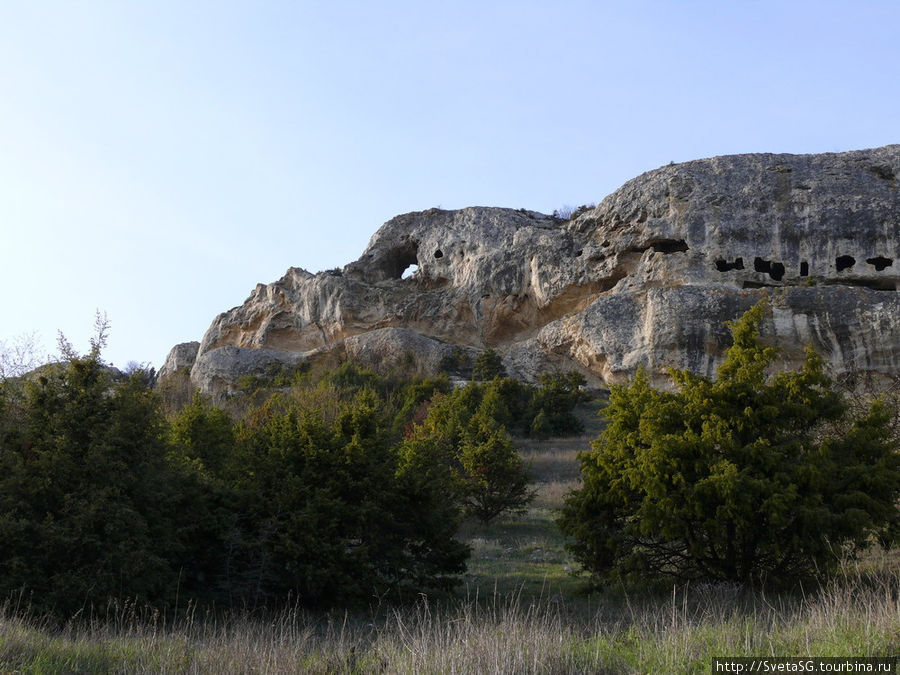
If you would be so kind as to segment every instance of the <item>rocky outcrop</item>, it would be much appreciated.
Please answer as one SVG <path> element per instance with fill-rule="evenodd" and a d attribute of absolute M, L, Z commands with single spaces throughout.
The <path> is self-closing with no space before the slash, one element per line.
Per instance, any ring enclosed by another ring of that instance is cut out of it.
<path fill-rule="evenodd" d="M 836 375 L 852 373 L 866 383 L 900 374 L 900 200 L 900 145 L 871 150 L 821 155 L 760 154 L 720 157 L 666 166 L 631 180 L 596 206 L 567 221 L 531 211 L 493 208 L 437 209 L 395 217 L 376 232 L 362 256 L 342 269 L 315 274 L 293 267 L 277 282 L 258 286 L 244 304 L 218 316 L 202 339 L 191 377 L 203 390 L 222 390 L 248 367 L 255 349 L 283 361 L 354 358 L 377 367 L 428 373 L 442 368 L 457 347 L 470 355 L 488 346 L 499 350 L 511 372 L 529 380 L 545 370 L 578 368 L 595 386 L 624 379 L 642 364 L 662 382 L 669 366 L 712 374 L 730 340 L 725 321 L 734 319 L 764 295 L 772 297 L 773 313 L 764 330 L 782 347 L 785 366 L 797 363 L 807 342 L 824 354 Z"/>
<path fill-rule="evenodd" d="M 170 377 L 180 370 L 190 370 L 196 361 L 200 346 L 199 342 L 194 341 L 178 344 L 171 349 L 163 365 L 158 373 L 158 379 L 161 380 Z"/>

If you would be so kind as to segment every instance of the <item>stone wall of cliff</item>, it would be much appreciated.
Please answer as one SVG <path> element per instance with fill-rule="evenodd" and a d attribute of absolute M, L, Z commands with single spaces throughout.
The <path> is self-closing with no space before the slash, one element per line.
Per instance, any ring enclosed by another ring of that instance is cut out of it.
<path fill-rule="evenodd" d="M 869 150 L 821 155 L 758 154 L 720 157 L 666 166 L 639 176 L 578 217 L 565 221 L 532 211 L 474 207 L 454 211 L 432 210 L 398 216 L 381 226 L 361 257 L 340 270 L 313 274 L 294 267 L 276 282 L 258 285 L 244 303 L 216 317 L 190 364 L 193 382 L 205 391 L 227 391 L 234 379 L 263 363 L 354 358 L 377 368 L 435 372 L 456 347 L 470 354 L 489 346 L 501 352 L 511 373 L 530 380 L 546 370 L 578 369 L 596 386 L 624 380 L 641 364 L 662 384 L 670 366 L 712 374 L 729 342 L 725 321 L 734 319 L 765 294 L 772 298 L 773 311 L 764 331 L 782 350 L 783 366 L 796 365 L 808 343 L 824 354 L 835 376 L 853 375 L 863 387 L 900 374 L 900 185 L 900 145 Z"/>

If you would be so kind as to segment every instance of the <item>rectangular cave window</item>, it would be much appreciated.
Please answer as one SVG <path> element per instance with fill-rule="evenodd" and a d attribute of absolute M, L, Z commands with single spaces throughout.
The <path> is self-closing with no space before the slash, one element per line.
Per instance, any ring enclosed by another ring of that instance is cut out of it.
<path fill-rule="evenodd" d="M 809 274 L 809 265 L 807 261 L 802 261 L 800 264 L 800 277 L 807 277 Z"/>

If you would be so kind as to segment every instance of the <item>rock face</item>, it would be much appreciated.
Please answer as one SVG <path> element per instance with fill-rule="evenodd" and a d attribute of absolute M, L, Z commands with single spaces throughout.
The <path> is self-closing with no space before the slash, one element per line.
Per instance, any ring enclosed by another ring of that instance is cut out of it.
<path fill-rule="evenodd" d="M 451 361 L 491 346 L 503 355 L 508 371 L 529 380 L 546 370 L 579 369 L 595 387 L 625 379 L 642 364 L 663 384 L 668 366 L 712 374 L 731 338 L 724 322 L 736 318 L 763 296 L 770 296 L 774 311 L 764 330 L 781 349 L 785 367 L 797 365 L 807 343 L 823 354 L 836 376 L 852 374 L 864 385 L 900 374 L 900 144 L 877 149 L 836 154 L 726 156 L 666 166 L 633 179 L 599 204 L 566 221 L 531 211 L 494 208 L 438 209 L 396 216 L 375 233 L 362 256 L 342 269 L 315 274 L 293 267 L 277 282 L 257 286 L 245 303 L 216 317 L 203 339 L 192 367 L 192 381 L 206 391 L 226 391 L 237 376 L 259 366 L 260 357 L 289 364 L 325 358 L 354 358 L 377 368 L 434 373 Z"/>
<path fill-rule="evenodd" d="M 163 365 L 158 374 L 158 378 L 161 380 L 171 376 L 180 370 L 190 370 L 196 361 L 200 345 L 200 342 L 192 341 L 193 342 L 182 343 L 177 345 L 171 349 Z"/>

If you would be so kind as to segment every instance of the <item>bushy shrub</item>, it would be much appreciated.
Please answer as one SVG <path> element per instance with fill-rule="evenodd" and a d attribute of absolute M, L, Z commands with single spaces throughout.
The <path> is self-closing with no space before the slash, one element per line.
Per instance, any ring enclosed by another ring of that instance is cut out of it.
<path fill-rule="evenodd" d="M 346 368 L 317 383 L 306 381 L 246 409 L 239 424 L 200 394 L 165 422 L 159 401 L 140 374 L 115 382 L 99 356 L 99 342 L 88 356 L 78 356 L 67 346 L 66 363 L 44 371 L 24 388 L 0 385 L 0 596 L 26 591 L 33 608 L 66 617 L 91 606 L 105 607 L 110 598 L 167 607 L 178 599 L 227 607 L 272 607 L 289 602 L 322 607 L 402 598 L 408 593 L 448 589 L 462 571 L 469 549 L 454 538 L 460 518 L 457 498 L 432 480 L 427 466 L 406 460 L 392 425 L 445 382 L 392 383 L 357 369 Z"/>
<path fill-rule="evenodd" d="M 532 420 L 530 426 L 531 432 L 541 436 L 562 436 L 580 433 L 583 429 L 583 425 L 574 413 L 576 406 L 587 398 L 582 389 L 585 383 L 585 378 L 574 370 L 564 374 L 543 375 L 539 378 L 541 386 L 534 391 L 531 406 Z"/>
<path fill-rule="evenodd" d="M 679 390 L 670 393 L 652 388 L 642 371 L 628 385 L 613 388 L 606 414 L 611 424 L 581 460 L 584 485 L 568 497 L 559 525 L 573 540 L 571 550 L 597 580 L 611 575 L 642 579 L 666 576 L 681 579 L 789 583 L 832 571 L 842 552 L 862 547 L 896 515 L 900 484 L 900 455 L 889 441 L 888 418 L 884 406 L 876 402 L 863 415 L 846 423 L 842 434 L 822 434 L 821 422 L 843 420 L 847 408 L 823 372 L 822 360 L 811 349 L 801 369 L 769 376 L 777 352 L 760 341 L 759 328 L 766 306 L 760 303 L 732 325 L 733 343 L 714 380 L 679 370 L 672 373 Z"/>
<path fill-rule="evenodd" d="M 459 447 L 459 462 L 461 469 L 463 503 L 467 512 L 486 523 L 505 512 L 522 512 L 534 496 L 528 487 L 529 477 L 521 458 L 516 451 L 506 430 L 489 415 L 480 411 L 470 420 Z"/>
<path fill-rule="evenodd" d="M 401 492 L 401 485 L 409 490 L 410 481 L 397 481 L 398 459 L 380 415 L 378 399 L 371 390 L 364 390 L 342 407 L 336 419 L 330 420 L 313 408 L 281 410 L 274 399 L 239 429 L 238 453 L 229 470 L 229 479 L 238 492 L 245 516 L 235 554 L 236 575 L 232 584 L 253 602 L 270 603 L 272 599 L 293 594 L 301 603 L 314 605 L 366 601 L 411 584 L 412 580 L 443 588 L 464 566 L 467 548 L 450 538 L 443 539 L 444 532 L 417 528 L 425 514 L 407 510 L 415 494 Z"/>
<path fill-rule="evenodd" d="M 479 353 L 475 360 L 472 372 L 473 379 L 484 381 L 488 381 L 497 378 L 502 378 L 506 377 L 506 369 L 499 354 L 494 349 L 488 349 Z"/>
<path fill-rule="evenodd" d="M 168 600 L 176 591 L 177 571 L 172 553 L 180 547 L 172 497 L 179 480 L 167 462 L 162 419 L 156 399 L 138 374 L 114 386 L 97 350 L 86 356 L 68 355 L 68 362 L 27 384 L 16 433 L 0 437 L 0 595 L 21 591 L 29 592 L 34 609 L 72 613 L 91 602 L 104 604 L 109 597 L 126 597 L 146 601 Z"/>
<path fill-rule="evenodd" d="M 441 359 L 439 367 L 440 371 L 443 372 L 464 377 L 471 377 L 473 365 L 470 357 L 461 347 L 454 347 L 450 354 L 446 355 Z"/>
<path fill-rule="evenodd" d="M 427 465 L 436 485 L 446 493 L 452 495 L 465 512 L 487 522 L 504 512 L 522 510 L 533 497 L 527 488 L 529 480 L 527 469 L 514 447 L 503 422 L 511 417 L 502 392 L 502 380 L 496 379 L 486 385 L 472 384 L 436 398 L 422 423 L 413 429 L 404 445 L 408 460 L 422 466 Z"/>

